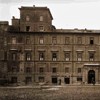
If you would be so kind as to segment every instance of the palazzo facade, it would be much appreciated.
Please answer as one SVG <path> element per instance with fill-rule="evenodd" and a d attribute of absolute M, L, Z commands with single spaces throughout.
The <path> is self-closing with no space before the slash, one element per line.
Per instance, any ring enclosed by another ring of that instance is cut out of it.
<path fill-rule="evenodd" d="M 33 85 L 41 83 L 51 84 L 57 85 L 57 84 L 61 85 L 72 84 L 90 84 L 94 81 L 96 84 L 100 84 L 100 30 L 76 29 L 78 28 L 72 29 L 56 29 L 56 28 L 52 23 L 53 18 L 49 8 L 45 7 L 37 7 L 35 6 L 31 7 L 27 7 L 21 6 L 23 7 L 19 8 L 20 12 L 20 17 L 19 19 L 14 17 L 13 15 L 12 20 L 12 25 L 9 25 L 8 21 L 0 21 L 0 80 L 2 80 L 3 79 L 12 84 L 21 85 Z"/>

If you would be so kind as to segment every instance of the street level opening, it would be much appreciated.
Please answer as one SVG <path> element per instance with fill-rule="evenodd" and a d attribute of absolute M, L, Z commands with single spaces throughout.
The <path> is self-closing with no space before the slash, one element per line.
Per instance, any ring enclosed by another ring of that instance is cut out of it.
<path fill-rule="evenodd" d="M 88 73 L 88 84 L 96 83 L 95 82 L 95 71 L 94 70 L 90 70 Z"/>
<path fill-rule="evenodd" d="M 58 81 L 57 77 L 52 77 L 52 83 L 57 85 L 57 79 Z"/>

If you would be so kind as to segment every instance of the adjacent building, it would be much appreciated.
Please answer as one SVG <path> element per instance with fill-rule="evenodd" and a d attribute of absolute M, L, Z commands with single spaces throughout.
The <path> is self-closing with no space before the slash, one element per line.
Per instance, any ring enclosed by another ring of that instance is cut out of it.
<path fill-rule="evenodd" d="M 14 17 L 13 15 L 12 20 L 12 25 L 11 25 L 6 21 L 0 21 L 0 79 L 3 80 L 1 79 L 7 80 L 5 81 L 12 84 L 21 85 L 33 85 L 38 84 L 42 82 L 50 85 L 55 84 L 55 85 L 59 84 L 63 85 L 70 84 L 90 84 L 94 81 L 96 84 L 100 84 L 100 30 L 77 29 L 56 29 L 56 28 L 52 23 L 53 18 L 49 8 L 45 7 L 37 7 L 35 6 L 31 7 L 27 7 L 21 6 L 23 7 L 19 8 L 20 12 L 20 17 L 19 19 Z"/>

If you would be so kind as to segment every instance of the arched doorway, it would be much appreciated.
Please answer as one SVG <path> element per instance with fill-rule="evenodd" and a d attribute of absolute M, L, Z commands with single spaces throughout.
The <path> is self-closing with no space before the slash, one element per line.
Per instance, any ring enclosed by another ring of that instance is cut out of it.
<path fill-rule="evenodd" d="M 88 73 L 88 84 L 90 84 L 94 82 L 95 82 L 95 71 L 94 70 L 90 70 Z"/>

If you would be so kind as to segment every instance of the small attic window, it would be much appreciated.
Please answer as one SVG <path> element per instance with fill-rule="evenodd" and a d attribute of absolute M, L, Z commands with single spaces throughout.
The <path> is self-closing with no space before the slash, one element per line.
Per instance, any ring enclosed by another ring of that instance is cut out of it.
<path fill-rule="evenodd" d="M 90 44 L 94 44 L 94 38 L 92 37 L 90 37 Z"/>
<path fill-rule="evenodd" d="M 26 21 L 30 21 L 30 18 L 27 14 L 26 19 Z"/>
<path fill-rule="evenodd" d="M 40 21 L 43 21 L 43 16 L 40 16 Z"/>

